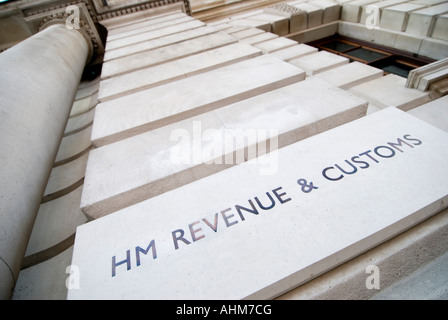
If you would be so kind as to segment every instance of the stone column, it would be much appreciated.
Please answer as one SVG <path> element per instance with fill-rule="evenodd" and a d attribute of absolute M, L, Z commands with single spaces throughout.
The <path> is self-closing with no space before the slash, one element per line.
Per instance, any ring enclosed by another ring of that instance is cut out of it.
<path fill-rule="evenodd" d="M 11 296 L 46 184 L 58 150 L 59 145 L 83 71 L 87 61 L 91 44 L 83 34 L 74 29 L 67 29 L 64 24 L 53 24 L 38 33 L 0 54 L 0 235 L 0 298 L 7 299 Z"/>

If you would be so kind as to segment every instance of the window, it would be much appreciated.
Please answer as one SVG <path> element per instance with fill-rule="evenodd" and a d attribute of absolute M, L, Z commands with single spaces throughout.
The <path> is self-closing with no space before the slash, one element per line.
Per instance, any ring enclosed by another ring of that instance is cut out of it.
<path fill-rule="evenodd" d="M 406 78 L 411 70 L 427 64 L 433 62 L 433 60 L 422 57 L 418 57 L 409 53 L 403 52 L 369 43 L 337 35 L 331 37 L 319 40 L 308 44 L 318 48 L 318 49 L 328 51 L 345 57 L 350 59 L 350 61 L 356 61 L 370 65 L 383 70 L 385 74 L 393 73 Z"/>

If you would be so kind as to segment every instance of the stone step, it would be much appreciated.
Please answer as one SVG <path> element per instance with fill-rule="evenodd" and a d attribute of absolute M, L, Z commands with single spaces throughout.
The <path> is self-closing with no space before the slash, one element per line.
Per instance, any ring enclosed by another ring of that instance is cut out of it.
<path fill-rule="evenodd" d="M 266 41 L 277 38 L 278 36 L 270 32 L 265 32 L 262 34 L 256 35 L 242 39 L 240 41 L 248 44 L 253 45 Z"/>
<path fill-rule="evenodd" d="M 230 32 L 230 33 L 225 30 L 224 32 L 231 34 L 231 35 L 239 40 L 251 37 L 257 35 L 265 33 L 266 32 L 262 30 L 257 28 L 246 28 L 248 29 L 241 30 L 237 32 Z"/>
<path fill-rule="evenodd" d="M 265 13 L 263 13 L 265 12 L 250 16 L 250 19 L 263 21 L 271 24 L 271 32 L 280 36 L 288 35 L 289 31 L 289 19 L 283 16 L 281 16 L 273 14 Z"/>
<path fill-rule="evenodd" d="M 264 52 L 262 53 L 270 53 L 276 51 L 293 46 L 295 46 L 298 44 L 296 41 L 283 37 L 278 37 L 269 40 L 254 44 L 255 47 L 258 48 Z"/>
<path fill-rule="evenodd" d="M 178 43 L 218 32 L 215 28 L 205 26 L 197 28 L 183 31 L 170 35 L 138 43 L 113 50 L 107 50 L 105 53 L 104 62 L 108 61 L 129 55 L 170 45 Z"/>
<path fill-rule="evenodd" d="M 346 90 L 354 86 L 379 78 L 383 76 L 383 70 L 375 68 L 365 64 L 356 61 L 322 72 L 314 76 L 329 82 L 338 87 Z"/>
<path fill-rule="evenodd" d="M 413 115 L 430 124 L 443 130 L 448 132 L 448 100 L 448 96 L 444 96 L 444 97 L 436 99 L 432 101 L 419 106 L 408 111 L 408 113 Z"/>
<path fill-rule="evenodd" d="M 400 109 L 406 111 L 430 101 L 431 99 L 428 92 L 422 92 L 416 89 L 405 88 L 406 80 L 407 79 L 393 74 L 388 75 L 351 88 L 349 91 L 367 100 L 376 106 L 380 108 L 395 107 Z"/>
<path fill-rule="evenodd" d="M 163 28 L 175 26 L 175 25 L 188 22 L 195 21 L 191 16 L 183 15 L 178 18 L 174 20 L 170 20 L 166 21 L 156 24 L 151 24 L 134 29 L 123 31 L 117 33 L 111 34 L 108 33 L 107 42 L 111 42 L 116 40 L 134 36 L 138 34 L 150 32 L 154 32 L 158 30 Z"/>
<path fill-rule="evenodd" d="M 124 38 L 106 42 L 106 51 L 111 50 L 141 42 L 147 41 L 158 38 L 173 34 L 187 30 L 201 27 L 206 25 L 204 23 L 197 20 L 194 20 L 170 26 L 160 29 L 137 34 L 135 35 Z"/>
<path fill-rule="evenodd" d="M 410 1 L 408 0 L 384 0 L 382 1 L 370 2 L 362 6 L 361 11 L 360 23 L 365 24 L 368 17 L 376 13 L 371 10 L 368 10 L 369 7 L 377 8 L 379 16 L 378 17 L 380 20 L 382 11 L 384 8 L 403 3 L 408 2 Z"/>
<path fill-rule="evenodd" d="M 307 28 L 311 28 L 319 26 L 322 24 L 323 12 L 323 11 L 322 7 L 315 5 L 311 2 L 302 2 L 304 3 L 293 4 L 293 6 L 306 12 L 307 12 Z"/>
<path fill-rule="evenodd" d="M 278 169 L 274 175 L 261 175 L 258 170 L 270 155 L 263 156 L 196 181 L 78 227 L 75 241 L 72 264 L 77 266 L 81 275 L 79 290 L 69 290 L 68 299 L 268 299 L 273 298 L 322 274 L 416 225 L 446 207 L 448 202 L 448 180 L 446 174 L 448 167 L 448 134 L 396 108 L 388 108 L 280 149 L 277 153 Z M 374 134 L 366 128 L 377 128 Z M 207 284 L 198 286 L 198 279 Z"/>
<path fill-rule="evenodd" d="M 312 0 L 314 1 L 310 1 L 310 3 L 323 9 L 322 18 L 322 24 L 324 24 L 339 20 L 340 18 L 341 13 L 341 9 L 340 5 L 330 0 Z"/>
<path fill-rule="evenodd" d="M 380 28 L 384 28 L 399 31 L 405 31 L 409 17 L 409 14 L 413 11 L 418 10 L 426 6 L 419 4 L 405 3 L 394 5 L 394 6 L 384 8 L 381 15 L 380 24 Z"/>
<path fill-rule="evenodd" d="M 236 26 L 242 26 L 258 28 L 266 32 L 271 32 L 271 24 L 268 22 L 263 21 L 259 20 L 250 19 L 250 17 L 248 18 L 239 19 L 231 20 L 230 19 L 229 24 Z"/>
<path fill-rule="evenodd" d="M 341 20 L 350 22 L 354 22 L 356 23 L 360 21 L 364 7 L 364 6 L 376 3 L 379 0 L 356 0 L 354 1 L 349 1 L 342 4 L 341 13 Z"/>
<path fill-rule="evenodd" d="M 187 16 L 184 13 L 178 12 L 175 13 L 150 19 L 143 19 L 139 21 L 135 21 L 134 23 L 116 27 L 117 28 L 108 29 L 108 37 L 120 34 L 120 33 L 138 29 L 146 27 L 151 26 L 157 27 L 161 25 L 161 23 L 171 22 L 172 25 L 179 20 L 176 20 Z"/>
<path fill-rule="evenodd" d="M 57 255 L 57 252 L 48 251 L 50 249 L 57 250 L 57 245 L 75 234 L 77 227 L 87 222 L 87 218 L 80 209 L 80 204 L 83 187 L 81 185 L 69 193 L 63 196 L 41 204 L 38 211 L 26 252 L 25 256 L 28 257 L 47 251 L 47 256 Z M 31 258 L 24 258 L 26 260 Z"/>
<path fill-rule="evenodd" d="M 295 7 L 289 4 L 283 3 L 277 3 L 264 9 L 264 12 L 273 14 L 287 17 L 289 20 L 289 32 L 294 33 L 303 30 L 307 28 L 308 20 L 308 16 L 306 12 Z"/>
<path fill-rule="evenodd" d="M 319 52 L 301 57 L 289 60 L 288 62 L 302 69 L 306 72 L 307 76 L 311 76 L 324 71 L 349 63 L 349 59 L 335 54 L 330 53 L 326 51 L 319 51 Z"/>
<path fill-rule="evenodd" d="M 251 97 L 304 79 L 305 74 L 302 70 L 269 55 L 263 55 L 197 75 L 153 88 L 101 103 L 96 106 L 95 116 L 92 133 L 92 140 L 95 145 L 99 146 L 119 140 L 211 110 L 224 106 L 230 103 Z"/>
<path fill-rule="evenodd" d="M 406 33 L 412 34 L 420 37 L 424 37 L 429 36 L 432 34 L 437 17 L 442 14 L 448 13 L 448 2 L 437 5 L 432 6 L 411 12 L 409 15 L 409 17 L 406 29 Z M 448 33 L 448 30 L 445 29 L 445 33 Z"/>
<path fill-rule="evenodd" d="M 98 95 L 98 100 L 102 102 L 128 94 L 153 87 L 179 79 L 220 67 L 246 59 L 254 57 L 262 54 L 261 50 L 246 44 L 240 43 L 235 43 L 229 45 L 210 50 L 158 65 L 128 73 L 118 76 L 103 80 L 100 85 L 100 89 Z"/>
<path fill-rule="evenodd" d="M 262 129 L 270 133 L 256 138 L 259 143 L 269 140 L 277 139 L 276 145 L 281 147 L 366 115 L 367 103 L 363 100 L 352 96 L 319 79 L 301 81 L 301 82 L 259 95 L 255 97 L 185 120 L 94 150 L 90 153 L 82 202 L 83 211 L 91 218 L 95 219 L 112 212 L 191 182 L 203 176 L 212 174 L 239 163 L 234 157 L 239 157 L 240 162 L 248 158 L 247 144 L 237 146 L 232 143 L 229 148 L 223 148 L 224 141 L 239 130 L 245 132 L 256 134 Z M 180 150 L 178 136 L 172 136 L 177 132 L 188 135 L 182 138 Z M 216 164 L 206 163 L 218 159 Z M 181 158 L 186 155 L 190 155 L 187 160 Z M 207 132 L 212 132 L 218 136 L 211 134 L 207 136 Z M 189 149 L 198 145 L 201 148 Z"/>
<path fill-rule="evenodd" d="M 288 61 L 292 59 L 301 57 L 310 54 L 317 53 L 318 49 L 314 47 L 304 44 L 299 44 L 270 53 L 274 56 L 285 61 Z"/>
<path fill-rule="evenodd" d="M 53 168 L 50 175 L 43 197 L 43 203 L 53 199 L 72 191 L 74 187 L 75 188 L 81 184 L 83 180 L 88 157 L 88 153 L 86 153 L 74 160 L 62 165 Z"/>
<path fill-rule="evenodd" d="M 447 33 L 448 27 L 448 14 L 444 14 L 437 17 L 434 27 L 431 37 L 442 40 L 448 41 L 448 31 Z"/>
<path fill-rule="evenodd" d="M 155 49 L 142 52 L 105 62 L 102 68 L 101 79 L 103 80 L 147 67 L 174 60 L 190 55 L 237 42 L 236 39 L 222 32 L 218 32 L 181 42 Z"/>

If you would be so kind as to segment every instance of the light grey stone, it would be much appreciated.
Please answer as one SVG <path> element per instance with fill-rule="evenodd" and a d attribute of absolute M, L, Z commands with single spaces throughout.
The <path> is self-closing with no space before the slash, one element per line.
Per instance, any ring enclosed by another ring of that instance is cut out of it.
<path fill-rule="evenodd" d="M 106 51 L 111 50 L 130 45 L 141 42 L 147 41 L 158 38 L 184 31 L 188 29 L 193 29 L 201 27 L 206 25 L 198 20 L 193 20 L 183 23 L 174 25 L 160 29 L 137 34 L 123 38 L 111 41 L 107 41 L 106 46 Z"/>
<path fill-rule="evenodd" d="M 288 62 L 306 71 L 307 76 L 315 75 L 315 74 L 349 63 L 349 59 L 326 51 L 319 51 L 319 52 L 312 54 L 307 55 L 289 60 Z"/>
<path fill-rule="evenodd" d="M 251 130 L 277 130 L 264 137 L 256 137 L 259 144 L 267 139 L 278 139 L 277 145 L 281 147 L 366 115 L 367 103 L 319 79 L 303 81 L 188 119 L 96 149 L 90 152 L 81 207 L 88 216 L 95 219 L 127 206 L 144 200 L 237 164 L 233 156 L 246 160 L 250 157 L 248 147 L 254 147 L 250 139 L 242 145 L 232 143 L 229 150 L 224 148 L 225 140 L 239 130 L 247 132 L 247 139 Z M 181 136 L 182 140 L 178 140 L 177 133 L 188 133 L 188 138 Z M 230 162 L 223 157 L 233 155 Z M 216 164 L 207 162 L 217 160 Z"/>
<path fill-rule="evenodd" d="M 407 23 L 409 18 L 409 14 L 413 11 L 420 9 L 424 7 L 424 5 L 415 4 L 407 3 L 403 3 L 393 6 L 384 8 L 381 15 L 380 24 L 380 28 L 384 28 L 393 30 L 398 31 L 406 31 Z"/>
<path fill-rule="evenodd" d="M 220 32 L 211 34 L 166 46 L 152 50 L 142 52 L 110 61 L 103 63 L 101 78 L 106 79 L 140 69 L 177 59 L 190 55 L 237 42 L 235 38 L 223 32 Z"/>
<path fill-rule="evenodd" d="M 448 132 L 448 95 L 443 97 L 439 98 L 432 101 L 419 106 L 407 112 L 443 130 Z"/>
<path fill-rule="evenodd" d="M 269 156 L 258 158 L 181 187 L 79 227 L 75 242 L 72 263 L 78 266 L 82 276 L 79 290 L 69 290 L 68 299 L 266 299 L 273 298 L 355 257 L 418 224 L 447 206 L 448 188 L 447 170 L 448 144 L 447 133 L 395 108 L 388 108 L 278 150 L 278 171 L 273 175 L 259 175 L 260 162 Z M 360 158 L 366 163 L 358 163 L 356 172 L 345 174 L 337 168 L 336 164 L 347 169 L 345 161 L 354 161 Z M 198 278 L 208 285 L 199 287 Z M 264 210 L 257 204 L 255 197 L 263 204 Z M 367 128 L 378 128 L 373 135 Z M 266 267 L 266 261 L 276 262 Z M 267 199 L 267 191 L 272 200 Z M 227 272 L 234 269 L 239 272 Z"/>
<path fill-rule="evenodd" d="M 260 50 L 244 43 L 235 43 L 203 52 L 165 63 L 142 69 L 107 79 L 102 81 L 98 95 L 98 100 L 102 102 L 125 95 L 126 94 L 143 90 L 175 80 L 180 79 L 226 65 L 263 54 Z"/>
<path fill-rule="evenodd" d="M 163 85 L 98 104 L 96 108 L 92 134 L 92 140 L 97 147 L 180 120 L 271 90 L 305 79 L 303 71 L 270 55 L 263 55 L 243 61 L 184 79 L 179 80 Z M 129 105 L 133 109 L 130 113 Z"/>
<path fill-rule="evenodd" d="M 438 17 L 435 23 L 434 29 L 432 33 L 431 37 L 442 40 L 448 41 L 448 14 L 445 14 Z"/>
<path fill-rule="evenodd" d="M 261 50 L 265 53 L 270 53 L 276 51 L 293 46 L 299 44 L 295 41 L 284 37 L 278 37 L 266 41 L 254 44 L 255 47 Z"/>
<path fill-rule="evenodd" d="M 209 27 L 206 26 L 187 30 L 159 38 L 154 39 L 138 43 L 113 50 L 107 50 L 105 53 L 104 62 L 125 56 L 141 52 L 158 48 L 174 44 L 217 32 L 219 30 Z"/>
<path fill-rule="evenodd" d="M 329 82 L 336 86 L 346 90 L 352 87 L 372 80 L 383 76 L 383 71 L 365 64 L 355 61 L 320 73 L 314 76 Z"/>
<path fill-rule="evenodd" d="M 355 94 L 367 100 L 380 108 L 395 107 L 405 111 L 407 111 L 415 107 L 430 101 L 430 97 L 428 92 L 422 92 L 416 89 L 405 88 L 406 78 L 401 77 L 394 74 L 390 74 L 385 76 L 351 88 L 350 91 Z"/>
<path fill-rule="evenodd" d="M 308 54 L 317 53 L 318 49 L 314 47 L 302 43 L 297 45 L 296 45 L 270 53 L 274 56 L 285 61 L 286 61 L 303 56 Z"/>

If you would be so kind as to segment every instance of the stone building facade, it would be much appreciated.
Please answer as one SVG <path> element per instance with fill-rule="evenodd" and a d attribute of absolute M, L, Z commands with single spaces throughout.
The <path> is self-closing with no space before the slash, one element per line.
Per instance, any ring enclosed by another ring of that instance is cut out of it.
<path fill-rule="evenodd" d="M 0 294 L 3 299 L 367 299 L 411 298 L 446 299 L 448 169 L 445 159 L 448 152 L 448 1 L 439 0 L 328 0 L 207 2 L 182 0 L 140 1 L 31 1 L 21 0 L 0 3 L 0 83 L 1 203 L 0 222 Z"/>

